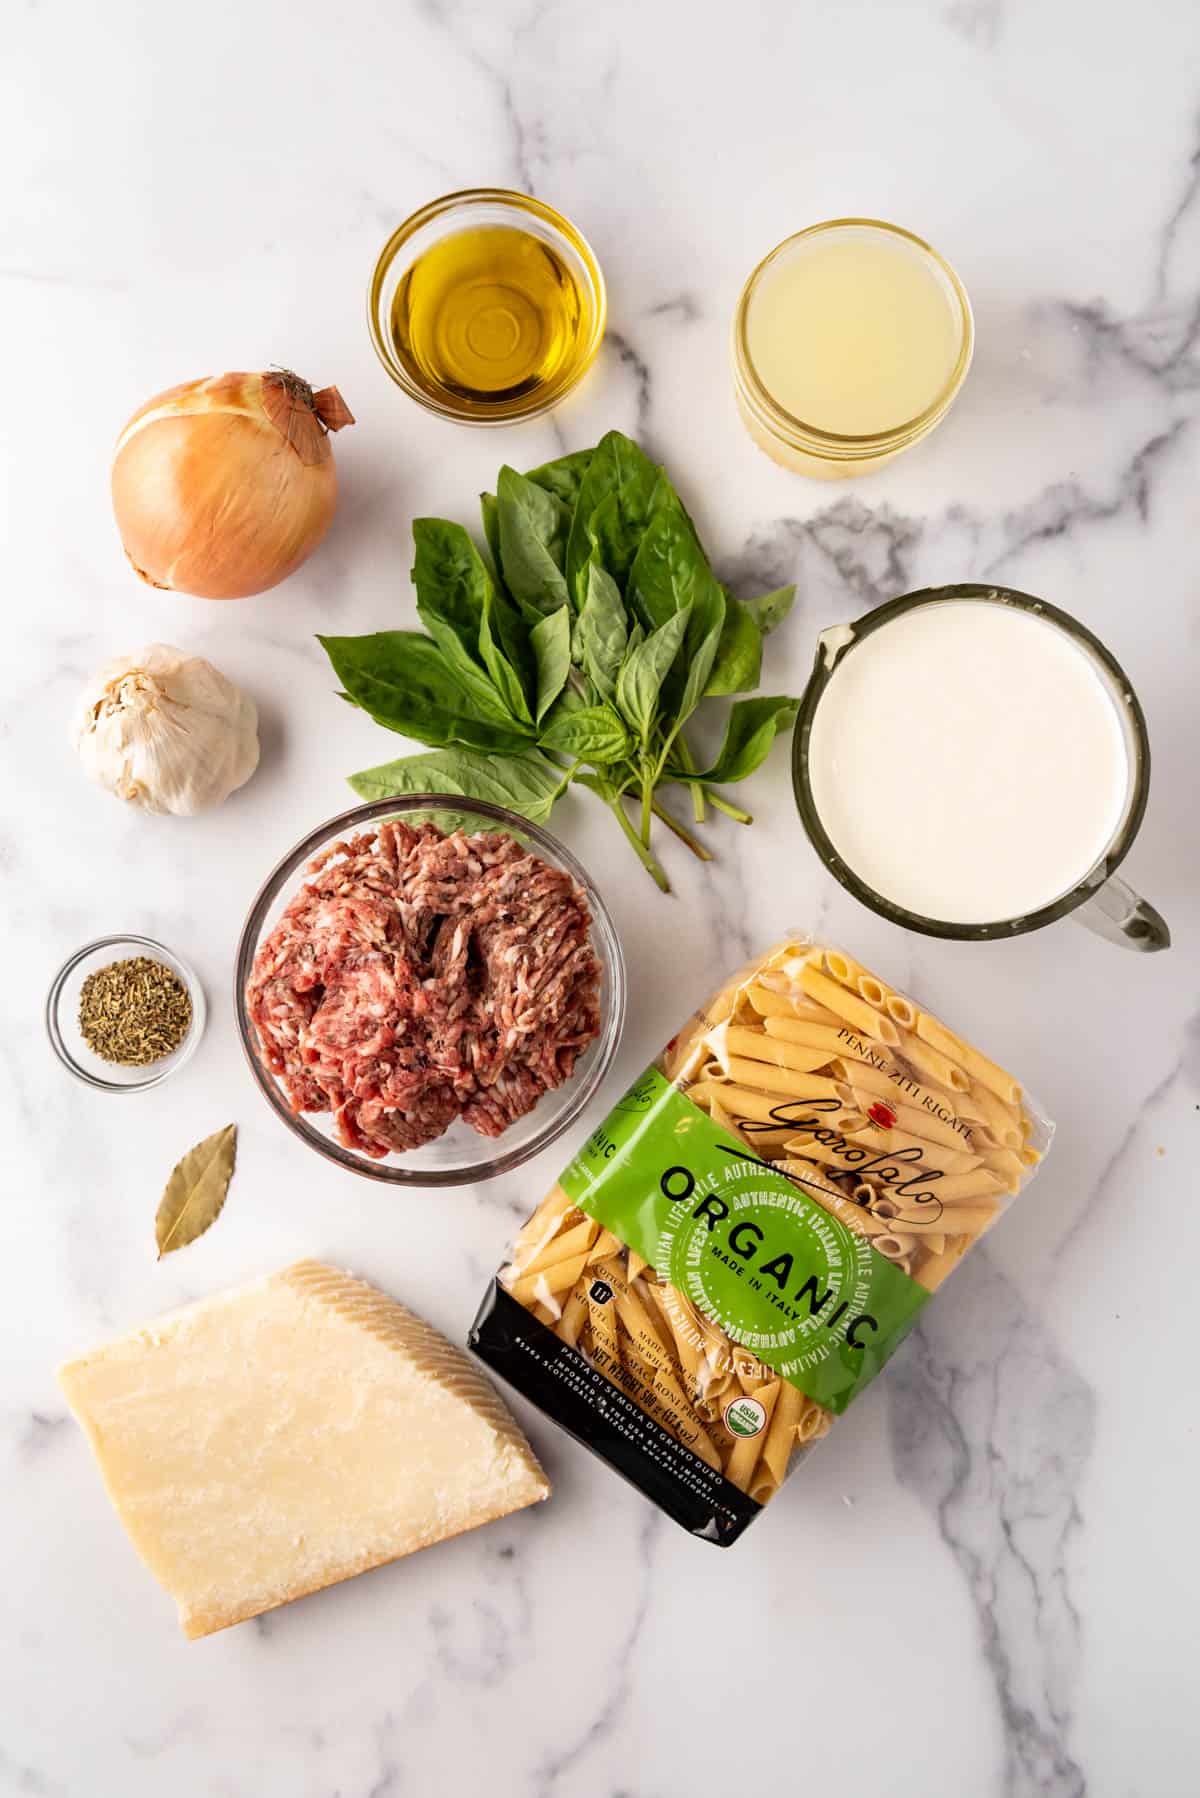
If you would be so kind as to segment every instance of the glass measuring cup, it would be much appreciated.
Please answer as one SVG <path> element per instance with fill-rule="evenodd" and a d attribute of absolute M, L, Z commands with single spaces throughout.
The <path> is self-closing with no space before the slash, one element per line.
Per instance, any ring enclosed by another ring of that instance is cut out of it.
<path fill-rule="evenodd" d="M 793 784 L 803 825 L 820 858 L 842 885 L 862 903 L 893 922 L 926 935 L 963 940 L 995 940 L 1037 929 L 1068 915 L 1110 941 L 1145 952 L 1169 947 L 1170 931 L 1160 913 L 1116 874 L 1142 823 L 1149 791 L 1150 749 L 1144 714 L 1126 674 L 1105 646 L 1075 618 L 1038 598 L 1004 587 L 967 583 L 915 592 L 878 607 L 851 624 L 830 628 L 819 637 L 814 667 L 802 700 L 793 742 Z M 840 852 L 821 816 L 811 780 L 810 747 L 818 707 L 845 661 L 865 639 L 919 608 L 964 601 L 1015 607 L 1062 631 L 1087 657 L 1112 701 L 1124 741 L 1127 772 L 1126 792 L 1111 837 L 1086 872 L 1050 901 L 1015 915 L 981 923 L 940 919 L 907 908 L 870 886 Z"/>

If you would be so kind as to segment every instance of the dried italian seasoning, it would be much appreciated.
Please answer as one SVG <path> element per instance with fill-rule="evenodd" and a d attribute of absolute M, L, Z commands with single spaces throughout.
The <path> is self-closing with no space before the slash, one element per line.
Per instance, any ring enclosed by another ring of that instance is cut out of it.
<path fill-rule="evenodd" d="M 150 957 L 140 956 L 106 965 L 87 977 L 80 992 L 79 1027 L 87 1047 L 107 1062 L 132 1067 L 150 1065 L 180 1048 L 192 1022 L 192 1003 L 186 987 L 174 971 Z"/>

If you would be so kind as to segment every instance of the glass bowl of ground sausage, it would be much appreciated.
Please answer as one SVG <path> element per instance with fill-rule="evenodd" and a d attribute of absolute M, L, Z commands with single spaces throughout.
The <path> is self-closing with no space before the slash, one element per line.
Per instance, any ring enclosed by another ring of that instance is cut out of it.
<path fill-rule="evenodd" d="M 518 1167 L 564 1132 L 598 1089 L 617 1049 L 626 1003 L 625 965 L 611 917 L 582 865 L 546 831 L 502 807 L 441 795 L 387 799 L 348 810 L 312 831 L 275 865 L 250 908 L 236 955 L 235 1006 L 241 1040 L 254 1078 L 276 1115 L 309 1147 L 342 1167 L 385 1183 L 427 1187 L 475 1183 Z"/>

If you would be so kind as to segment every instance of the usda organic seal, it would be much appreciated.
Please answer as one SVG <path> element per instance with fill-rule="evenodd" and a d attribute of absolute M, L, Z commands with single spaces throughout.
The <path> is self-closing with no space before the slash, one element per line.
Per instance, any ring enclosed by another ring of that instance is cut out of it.
<path fill-rule="evenodd" d="M 766 1423 L 766 1412 L 764 1406 L 753 1398 L 742 1396 L 732 1401 L 725 1409 L 724 1422 L 730 1433 L 739 1438 L 753 1438 L 763 1431 Z"/>

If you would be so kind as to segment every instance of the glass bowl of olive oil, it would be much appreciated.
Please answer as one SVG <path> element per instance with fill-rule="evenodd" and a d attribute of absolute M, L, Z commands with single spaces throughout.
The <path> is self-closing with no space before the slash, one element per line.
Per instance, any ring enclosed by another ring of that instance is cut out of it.
<path fill-rule="evenodd" d="M 374 347 L 390 377 L 416 401 L 444 417 L 478 425 L 509 423 L 542 414 L 560 401 L 593 363 L 604 333 L 607 297 L 601 269 L 586 239 L 566 218 L 536 198 L 502 189 L 479 188 L 453 193 L 429 203 L 398 227 L 383 248 L 372 276 L 368 318 Z"/>

